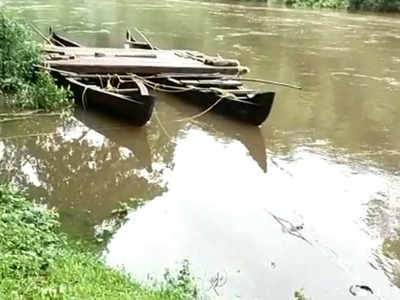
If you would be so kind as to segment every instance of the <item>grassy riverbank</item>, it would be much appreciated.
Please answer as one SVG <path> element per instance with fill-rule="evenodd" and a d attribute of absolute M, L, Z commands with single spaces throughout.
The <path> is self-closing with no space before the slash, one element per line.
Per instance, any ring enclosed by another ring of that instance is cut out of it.
<path fill-rule="evenodd" d="M 0 93 L 4 95 L 6 100 L 7 104 L 14 108 L 39 110 L 46 111 L 52 111 L 69 110 L 72 106 L 72 99 L 71 94 L 68 90 L 58 87 L 48 72 L 42 71 L 36 66 L 43 65 L 41 54 L 41 44 L 33 40 L 32 32 L 29 27 L 20 23 L 7 12 L 0 7 Z"/>
<path fill-rule="evenodd" d="M 59 232 L 59 226 L 56 212 L 31 201 L 25 196 L 8 185 L 3 183 L 0 188 L 0 299 L 119 299 L 194 299 L 195 290 L 189 277 L 183 278 L 175 278 L 165 285 L 156 287 L 145 287 L 135 282 L 122 272 L 106 267 L 103 262 L 92 253 L 85 252 Z"/>
<path fill-rule="evenodd" d="M 400 12 L 400 0 L 284 0 L 285 4 L 289 6 L 300 7 L 326 8 L 344 9 L 351 10 L 362 10 L 377 11 L 396 12 Z"/>

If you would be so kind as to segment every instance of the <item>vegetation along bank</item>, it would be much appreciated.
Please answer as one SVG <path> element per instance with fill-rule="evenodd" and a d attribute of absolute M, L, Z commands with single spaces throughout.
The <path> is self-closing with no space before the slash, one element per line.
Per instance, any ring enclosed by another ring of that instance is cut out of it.
<path fill-rule="evenodd" d="M 7 104 L 13 108 L 20 109 L 28 109 L 42 111 L 55 111 L 70 110 L 72 106 L 72 99 L 71 94 L 68 90 L 57 86 L 49 73 L 37 67 L 43 64 L 40 53 L 41 49 L 41 44 L 33 40 L 32 36 L 32 32 L 29 27 L 18 22 L 13 18 L 4 9 L 0 9 L 0 92 L 6 100 Z"/>
<path fill-rule="evenodd" d="M 377 11 L 396 12 L 400 12 L 400 0 L 284 0 L 285 4 L 289 6 L 300 7 L 328 8 L 344 9 L 351 10 L 362 10 Z"/>
<path fill-rule="evenodd" d="M 194 299 L 197 294 L 193 279 L 186 268 L 175 276 L 169 275 L 168 281 L 162 285 L 146 287 L 135 282 L 127 275 L 117 270 L 110 269 L 92 252 L 79 248 L 76 242 L 67 239 L 59 230 L 58 216 L 56 212 L 31 201 L 24 195 L 11 186 L 5 183 L 0 183 L 0 299 L 95 299 Z"/>

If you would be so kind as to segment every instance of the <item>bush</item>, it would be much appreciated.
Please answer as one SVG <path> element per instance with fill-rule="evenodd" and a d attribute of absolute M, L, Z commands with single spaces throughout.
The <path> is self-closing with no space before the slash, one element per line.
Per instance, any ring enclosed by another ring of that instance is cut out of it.
<path fill-rule="evenodd" d="M 131 278 L 120 271 L 109 268 L 92 253 L 83 251 L 77 244 L 69 240 L 59 232 L 59 225 L 55 211 L 31 202 L 21 193 L 17 191 L 7 184 L 0 183 L 0 299 L 33 299 L 37 300 L 66 299 L 76 299 L 121 300 L 125 299 L 156 300 L 185 300 L 194 299 L 196 289 L 192 282 L 192 278 L 186 263 L 176 276 L 170 275 L 165 285 L 147 287 L 135 282 Z"/>
<path fill-rule="evenodd" d="M 31 30 L 25 26 L 17 22 L 12 18 L 3 9 L 0 12 L 0 91 L 7 96 L 8 102 L 11 106 L 27 109 L 58 110 L 69 108 L 71 107 L 72 99 L 71 94 L 68 90 L 58 87 L 51 76 L 46 72 L 38 70 L 37 66 L 42 64 L 41 51 L 41 45 L 33 40 Z"/>
<path fill-rule="evenodd" d="M 400 0 L 285 0 L 285 4 L 289 6 L 302 7 L 327 8 L 347 9 L 352 10 L 361 10 L 384 11 L 400 11 Z"/>

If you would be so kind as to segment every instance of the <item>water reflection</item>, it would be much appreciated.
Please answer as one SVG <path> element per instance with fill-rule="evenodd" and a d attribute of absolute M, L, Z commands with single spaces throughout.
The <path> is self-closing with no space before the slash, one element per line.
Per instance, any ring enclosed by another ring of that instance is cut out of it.
<path fill-rule="evenodd" d="M 111 211 L 119 206 L 119 202 L 133 198 L 139 198 L 145 200 L 150 200 L 164 192 L 167 188 L 160 178 L 160 169 L 152 167 L 152 160 L 145 127 L 141 129 L 125 124 L 119 124 L 113 119 L 112 127 L 104 128 L 104 123 L 108 120 L 95 115 L 77 111 L 76 118 L 71 118 L 60 124 L 56 122 L 51 122 L 51 128 L 46 128 L 44 120 L 40 120 L 40 126 L 35 127 L 26 123 L 10 127 L 4 127 L 2 131 L 2 156 L 0 168 L 3 176 L 23 186 L 29 185 L 29 193 L 40 197 L 60 211 L 62 221 L 65 227 L 72 233 L 87 236 L 93 234 L 93 225 L 100 223 L 110 216 Z M 38 130 L 45 133 L 29 133 L 29 127 L 34 132 Z M 27 138 L 18 138 L 18 131 Z M 10 137 L 8 131 L 13 134 Z"/>
<path fill-rule="evenodd" d="M 179 128 L 185 128 L 186 131 L 191 128 L 199 128 L 211 135 L 220 143 L 228 144 L 234 141 L 240 142 L 247 150 L 250 156 L 259 166 L 265 173 L 267 170 L 267 161 L 264 137 L 260 128 L 230 119 L 224 116 L 212 113 L 205 114 L 199 118 L 189 118 L 196 115 L 203 110 L 194 105 L 187 104 L 182 101 L 178 97 L 174 97 L 166 95 L 158 95 L 162 98 L 161 100 L 165 103 L 162 107 L 162 111 L 168 110 L 169 115 L 163 114 L 166 118 L 160 120 L 162 127 L 165 122 L 169 128 L 173 128 L 174 132 L 179 132 Z M 203 155 L 198 151 L 193 151 L 193 155 Z M 183 122 L 180 120 L 186 120 Z"/>
<path fill-rule="evenodd" d="M 228 148 L 215 144 L 206 150 L 207 157 L 187 165 L 187 158 L 199 144 L 206 144 L 209 137 L 200 131 L 191 130 L 179 144 L 174 157 L 175 165 L 168 192 L 129 214 L 127 222 L 115 234 L 108 245 L 106 257 L 110 264 L 116 266 L 123 265 L 144 280 L 149 274 L 162 274 L 164 267 L 175 267 L 184 257 L 190 260 L 203 285 L 207 286 L 210 279 L 218 273 L 227 275 L 227 283 L 218 289 L 218 293 L 229 299 L 238 296 L 248 299 L 266 299 L 272 290 L 275 299 L 290 299 L 292 292 L 304 285 L 311 291 L 313 298 L 335 299 L 353 299 L 349 289 L 352 285 L 366 285 L 371 287 L 376 295 L 391 300 L 399 296 L 399 291 L 386 281 L 387 276 L 396 281 L 391 264 L 385 266 L 379 265 L 374 255 L 385 242 L 381 236 L 371 237 L 371 224 L 360 223 L 369 213 L 369 205 L 380 191 L 390 188 L 393 181 L 399 180 L 389 173 L 383 174 L 377 169 L 366 169 L 356 163 L 338 158 L 329 146 L 325 144 L 307 146 L 300 144 L 288 155 L 275 155 L 273 165 L 270 157 L 268 172 L 263 176 L 248 163 L 231 165 L 235 152 L 243 151 L 231 144 Z M 128 236 L 134 236 L 142 242 L 139 248 Z M 204 177 L 204 171 L 212 168 L 213 172 Z M 393 192 L 399 196 L 400 190 L 398 185 Z M 189 171 L 195 166 L 196 173 Z M 329 282 L 329 287 L 320 284 Z M 190 172 L 191 178 L 185 177 Z"/>
<path fill-rule="evenodd" d="M 146 200 L 151 200 L 168 190 L 168 172 L 174 168 L 174 153 L 178 140 L 192 128 L 197 128 L 208 132 L 218 142 L 228 145 L 235 141 L 244 146 L 265 172 L 266 158 L 262 135 L 258 128 L 236 125 L 228 120 L 222 119 L 209 126 L 205 120 L 197 120 L 190 124 L 179 122 L 169 122 L 164 132 L 154 120 L 151 126 L 139 128 L 98 112 L 88 112 L 77 109 L 73 117 L 63 121 L 45 118 L 20 122 L 5 125 L 1 124 L 1 158 L 0 167 L 2 176 L 22 186 L 27 186 L 30 193 L 60 210 L 62 222 L 67 230 L 76 235 L 93 236 L 93 227 L 112 217 L 111 212 L 119 207 L 119 203 L 127 201 L 131 198 Z M 177 120 L 183 113 L 192 113 L 198 108 L 194 107 L 184 112 L 168 102 L 159 114 L 160 122 L 167 115 Z M 192 153 L 194 159 L 203 154 L 197 150 Z"/>
<path fill-rule="evenodd" d="M 97 132 L 110 141 L 120 146 L 133 153 L 133 154 L 137 159 L 137 169 L 145 169 L 149 172 L 152 172 L 152 159 L 150 146 L 148 140 L 148 129 L 145 127 L 135 127 L 129 124 L 100 112 L 87 113 L 85 110 L 77 109 L 73 116 L 87 127 Z"/>

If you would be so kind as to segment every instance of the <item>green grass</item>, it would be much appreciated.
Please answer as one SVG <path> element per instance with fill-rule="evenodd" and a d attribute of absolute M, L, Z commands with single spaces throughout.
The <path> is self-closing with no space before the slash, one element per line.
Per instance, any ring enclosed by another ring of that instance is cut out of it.
<path fill-rule="evenodd" d="M 0 299 L 39 299 L 155 299 L 196 299 L 197 292 L 193 279 L 188 270 L 188 265 L 185 263 L 177 275 L 168 274 L 166 283 L 146 287 L 135 282 L 127 275 L 118 270 L 108 268 L 94 253 L 83 250 L 75 242 L 68 240 L 66 236 L 60 233 L 57 213 L 31 201 L 24 195 L 7 184 L 2 183 L 0 187 Z"/>
<path fill-rule="evenodd" d="M 0 9 L 0 92 L 6 96 L 7 102 L 13 108 L 42 110 L 46 111 L 65 110 L 71 109 L 72 105 L 72 95 L 68 90 L 58 87 L 49 73 L 38 69 L 37 66 L 43 64 L 41 53 L 41 45 L 33 40 L 32 33 L 30 28 L 20 23 L 1 7 Z"/>

